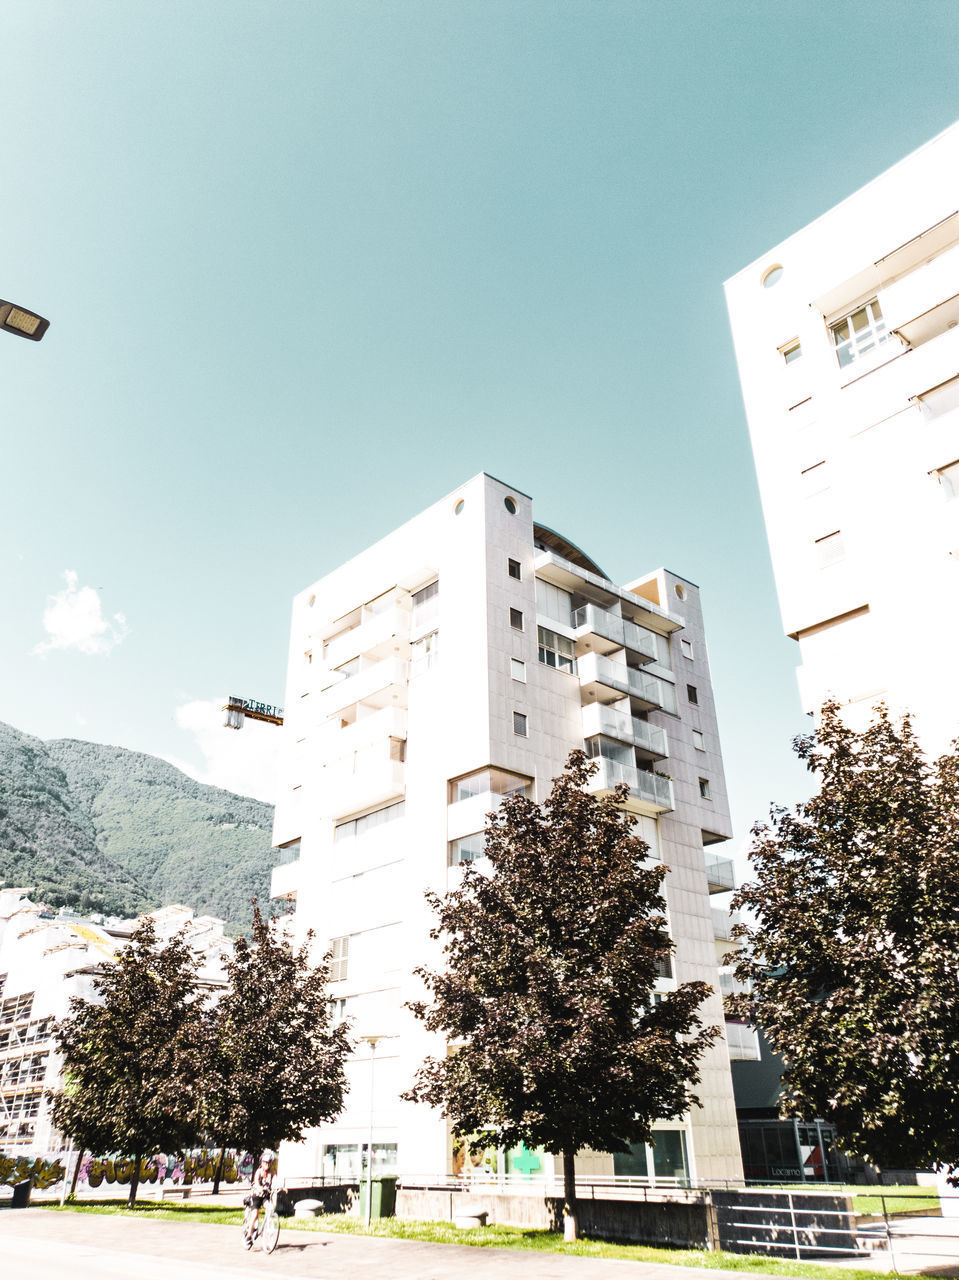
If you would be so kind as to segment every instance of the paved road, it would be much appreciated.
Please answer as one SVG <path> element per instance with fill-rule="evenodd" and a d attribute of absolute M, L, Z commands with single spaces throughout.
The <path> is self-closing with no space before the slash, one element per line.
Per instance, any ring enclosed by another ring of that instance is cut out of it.
<path fill-rule="evenodd" d="M 254 1272 L 274 1272 L 291 1280 L 316 1280 L 323 1277 L 358 1280 L 449 1280 L 450 1275 L 469 1274 L 471 1280 L 514 1280 L 521 1270 L 524 1280 L 721 1280 L 746 1280 L 744 1273 L 562 1256 L 504 1249 L 492 1249 L 285 1230 L 273 1256 L 243 1250 L 237 1227 L 54 1212 L 33 1208 L 0 1212 L 0 1251 L 4 1274 L 28 1276 L 30 1280 L 116 1280 L 168 1280 L 172 1273 L 180 1280 L 218 1280 Z M 753 1273 L 748 1280 L 768 1280 Z"/>

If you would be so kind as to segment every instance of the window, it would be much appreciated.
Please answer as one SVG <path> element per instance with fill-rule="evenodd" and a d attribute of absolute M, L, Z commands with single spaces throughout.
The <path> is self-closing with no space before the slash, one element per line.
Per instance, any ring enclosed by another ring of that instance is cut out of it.
<path fill-rule="evenodd" d="M 348 1002 L 346 998 L 334 998 L 328 1002 L 331 1014 L 332 1020 L 339 1023 L 347 1018 L 347 1010 Z"/>
<path fill-rule="evenodd" d="M 438 579 L 417 591 L 412 593 L 412 608 L 411 625 L 414 630 L 420 630 L 429 626 L 438 618 L 439 606 L 438 594 L 439 588 Z"/>
<path fill-rule="evenodd" d="M 338 841 L 357 837 L 384 823 L 403 818 L 405 811 L 405 801 L 398 801 L 367 814 L 337 824 L 334 829 L 334 840 Z"/>
<path fill-rule="evenodd" d="M 698 705 L 698 692 L 697 687 L 691 684 L 687 684 L 686 686 L 688 702 L 693 705 Z"/>
<path fill-rule="evenodd" d="M 513 498 L 508 496 L 509 497 L 504 498 L 504 505 L 507 511 L 511 514 L 516 514 L 517 510 L 517 506 L 516 502 Z"/>
<path fill-rule="evenodd" d="M 689 660 L 693 660 L 694 654 L 692 642 L 686 639 L 681 639 L 680 644 L 682 655 Z"/>
<path fill-rule="evenodd" d="M 330 982 L 346 980 L 347 975 L 349 947 L 349 935 L 331 939 L 331 953 Z"/>
<path fill-rule="evenodd" d="M 701 777 L 698 780 L 700 797 L 704 799 L 710 799 L 710 788 L 709 779 Z"/>
<path fill-rule="evenodd" d="M 765 269 L 761 277 L 762 286 L 767 289 L 771 288 L 778 283 L 782 276 L 784 267 L 780 264 L 774 264 Z"/>
<path fill-rule="evenodd" d="M 693 730 L 692 733 L 692 739 L 694 747 L 698 750 L 705 751 L 705 742 L 704 735 L 701 731 Z"/>
<path fill-rule="evenodd" d="M 935 473 L 946 497 L 951 499 L 959 496 L 959 460 L 948 465 L 937 469 Z"/>
<path fill-rule="evenodd" d="M 510 577 L 517 580 L 521 580 L 522 575 L 520 562 L 514 559 L 510 558 L 508 560 L 508 573 Z"/>
<path fill-rule="evenodd" d="M 410 672 L 412 678 L 436 667 L 438 660 L 438 631 L 434 631 L 411 643 L 410 655 L 411 661 Z"/>
<path fill-rule="evenodd" d="M 516 608 L 510 607 L 509 614 L 509 619 L 511 627 L 520 631 L 524 630 L 524 619 L 522 611 Z"/>
<path fill-rule="evenodd" d="M 540 663 L 571 673 L 575 673 L 575 651 L 573 642 L 569 639 L 543 627 L 538 627 L 538 657 Z"/>
<path fill-rule="evenodd" d="M 674 975 L 671 954 L 667 953 L 656 958 L 654 963 L 656 976 L 661 979 L 672 979 Z"/>
<path fill-rule="evenodd" d="M 759 1061 L 761 1056 L 756 1031 L 745 1024 L 736 1022 L 726 1022 L 725 1027 L 730 1059 L 734 1061 Z"/>
<path fill-rule="evenodd" d="M 512 679 L 526 683 L 526 665 L 524 661 L 514 658 L 510 658 L 510 671 Z"/>
<path fill-rule="evenodd" d="M 793 363 L 801 357 L 802 353 L 801 345 L 799 339 L 794 339 L 779 349 L 784 361 L 787 365 Z"/>
<path fill-rule="evenodd" d="M 515 794 L 531 795 L 532 784 L 528 778 L 498 768 L 490 768 L 477 771 L 449 782 L 449 803 L 454 804 L 481 795 L 498 795 L 507 796 Z"/>
<path fill-rule="evenodd" d="M 313 658 L 312 650 L 309 650 L 304 653 L 304 660 L 307 665 L 312 665 L 312 656 Z"/>
<path fill-rule="evenodd" d="M 526 737 L 528 736 L 527 727 L 527 716 L 523 713 L 514 710 L 513 715 L 513 730 L 515 735 Z"/>
<path fill-rule="evenodd" d="M 547 619 L 555 621 L 567 626 L 571 626 L 572 610 L 572 598 L 570 593 L 541 579 L 537 578 L 535 584 L 536 605 L 537 613 Z"/>
<path fill-rule="evenodd" d="M 5 1000 L 0 1007 L 0 1025 L 8 1025 L 15 1022 L 29 1020 L 33 1001 L 34 993 L 30 992 Z"/>
<path fill-rule="evenodd" d="M 819 564 L 822 568 L 843 559 L 845 552 L 841 532 L 837 530 L 815 540 L 814 544 Z"/>
<path fill-rule="evenodd" d="M 450 841 L 448 848 L 448 865 L 453 866 L 477 860 L 485 857 L 485 834 L 480 832 Z"/>
<path fill-rule="evenodd" d="M 846 367 L 892 337 L 887 331 L 877 298 L 872 299 L 838 322 L 829 327 L 836 347 L 839 366 Z"/>

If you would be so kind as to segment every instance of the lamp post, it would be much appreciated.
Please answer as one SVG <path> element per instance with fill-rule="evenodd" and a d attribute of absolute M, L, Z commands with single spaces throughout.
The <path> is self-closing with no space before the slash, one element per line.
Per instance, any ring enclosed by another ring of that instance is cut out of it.
<path fill-rule="evenodd" d="M 11 302 L 0 299 L 0 328 L 12 334 L 35 341 L 41 340 L 49 326 L 50 321 L 34 313 Z"/>
<path fill-rule="evenodd" d="M 372 1211 L 372 1175 L 373 1153 L 374 1109 L 374 1080 L 375 1052 L 378 1041 L 383 1037 L 377 1035 L 364 1035 L 359 1038 L 370 1045 L 370 1108 L 367 1165 L 367 1190 L 366 1223 L 368 1231 L 371 1225 Z"/>

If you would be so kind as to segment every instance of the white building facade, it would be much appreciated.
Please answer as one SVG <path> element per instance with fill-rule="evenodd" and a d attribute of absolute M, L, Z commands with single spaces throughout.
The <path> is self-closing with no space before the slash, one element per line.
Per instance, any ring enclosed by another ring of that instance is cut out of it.
<path fill-rule="evenodd" d="M 333 993 L 357 1040 L 345 1110 L 338 1119 L 283 1150 L 280 1169 L 287 1177 L 358 1174 L 372 1121 L 374 1170 L 434 1176 L 455 1170 L 453 1146 L 446 1122 L 430 1108 L 399 1100 L 426 1055 L 444 1051 L 403 1006 L 423 994 L 413 968 L 441 961 L 423 891 L 444 894 L 461 876 L 460 864 L 482 855 L 485 814 L 517 787 L 541 802 L 575 746 L 599 758 L 598 790 L 626 780 L 639 832 L 670 869 L 665 890 L 677 953 L 663 987 L 696 978 L 719 987 L 710 894 L 732 887 L 732 863 L 710 848 L 731 835 L 698 589 L 665 569 L 620 588 L 571 542 L 534 522 L 531 498 L 487 475 L 480 475 L 294 598 L 275 844 L 289 848 L 291 861 L 274 870 L 273 895 L 295 901 L 296 936 L 314 930 L 319 949 L 333 948 Z M 634 1152 L 628 1172 L 670 1178 L 738 1178 L 741 1168 L 727 1048 L 721 1041 L 706 1054 L 699 1094 L 703 1105 L 684 1120 L 663 1124 L 656 1150 Z M 612 1155 L 582 1156 L 580 1172 L 614 1173 Z M 549 1171 L 547 1156 L 524 1153 L 514 1167 Z M 718 993 L 704 1009 L 707 1024 L 723 1023 Z M 373 1063 L 366 1037 L 378 1037 Z"/>
<path fill-rule="evenodd" d="M 881 699 L 896 712 L 913 711 L 924 747 L 937 754 L 959 733 L 959 682 L 950 656 L 959 621 L 959 125 L 953 126 L 726 282 L 727 300 L 785 630 L 801 646 L 800 693 L 805 711 L 815 713 L 829 695 L 839 699 L 849 724 L 862 729 Z M 904 644 L 907 601 L 913 601 L 909 645 Z"/>

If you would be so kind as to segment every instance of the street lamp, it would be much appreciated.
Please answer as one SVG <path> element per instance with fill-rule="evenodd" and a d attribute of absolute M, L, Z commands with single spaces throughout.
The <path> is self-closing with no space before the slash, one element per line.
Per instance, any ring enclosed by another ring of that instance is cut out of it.
<path fill-rule="evenodd" d="M 374 1106 L 374 1096 L 373 1091 L 374 1081 L 375 1052 L 378 1041 L 383 1037 L 379 1035 L 361 1035 L 360 1039 L 368 1043 L 370 1047 L 370 1107 L 367 1170 L 367 1190 L 366 1223 L 368 1231 L 371 1225 L 372 1211 L 372 1176 L 373 1154 Z"/>
<path fill-rule="evenodd" d="M 11 302 L 0 299 L 0 328 L 15 335 L 35 341 L 41 340 L 48 328 L 50 322 L 44 318 Z"/>

